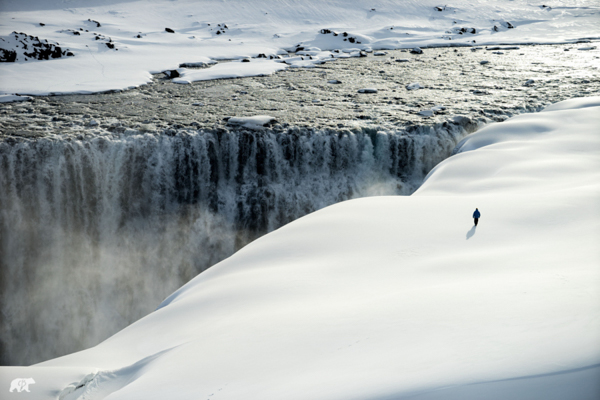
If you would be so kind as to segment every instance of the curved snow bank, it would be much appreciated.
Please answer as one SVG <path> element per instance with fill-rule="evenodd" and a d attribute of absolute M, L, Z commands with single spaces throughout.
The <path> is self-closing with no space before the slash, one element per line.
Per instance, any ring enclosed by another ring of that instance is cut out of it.
<path fill-rule="evenodd" d="M 27 368 L 4 368 L 0 377 L 0 387 L 18 376 L 32 376 L 38 384 L 30 398 L 45 399 L 67 387 L 60 382 L 84 382 L 85 399 L 175 398 L 180 399 L 371 399 L 375 398 L 460 399 L 500 398 L 595 399 L 600 393 L 597 377 L 600 354 L 600 256 L 597 250 L 600 228 L 598 201 L 600 197 L 600 97 L 562 102 L 552 111 L 515 117 L 508 121 L 486 127 L 465 141 L 462 152 L 440 164 L 420 190 L 410 197 L 374 197 L 340 203 L 307 216 L 253 242 L 232 257 L 207 270 L 169 297 L 161 308 L 93 348 Z M 88 387 L 85 374 L 110 370 Z M 478 227 L 472 226 L 471 214 L 476 206 L 483 214 Z M 44 379 L 49 372 L 64 371 L 60 379 Z M 131 370 L 141 360 L 139 372 Z"/>
<path fill-rule="evenodd" d="M 302 48 L 317 48 L 310 52 L 323 60 L 341 56 L 360 55 L 359 50 L 408 48 L 419 46 L 457 46 L 508 43 L 566 43 L 600 38 L 600 15 L 597 2 L 593 0 L 581 0 L 551 7 L 526 2 L 478 0 L 457 0 L 445 7 L 436 0 L 378 0 L 367 4 L 357 0 L 262 0 L 198 1 L 190 0 L 168 1 L 95 0 L 93 6 L 82 0 L 5 0 L 0 3 L 0 13 L 3 23 L 0 39 L 0 58 L 15 59 L 0 66 L 1 84 L 0 93 L 42 95 L 52 93 L 86 93 L 125 89 L 142 85 L 152 80 L 150 74 L 175 69 L 182 63 L 206 63 L 213 60 L 263 56 L 267 58 Z M 40 61 L 34 56 L 26 56 L 32 49 L 32 43 L 53 43 L 54 48 L 69 49 L 70 56 Z M 315 60 L 290 59 L 291 67 L 314 67 Z M 317 49 L 344 51 L 327 55 Z M 207 78 L 203 71 L 197 78 Z M 585 46 L 592 51 L 594 46 Z"/>
<path fill-rule="evenodd" d="M 593 183 L 600 180 L 600 163 L 597 152 L 600 146 L 599 128 L 600 124 L 600 97 L 568 100 L 552 105 L 539 113 L 517 116 L 499 124 L 492 124 L 469 136 L 458 144 L 459 154 L 443 162 L 431 171 L 424 184 L 414 195 L 444 195 L 449 192 L 475 195 L 516 193 L 540 195 L 568 189 L 572 191 L 598 189 Z"/>

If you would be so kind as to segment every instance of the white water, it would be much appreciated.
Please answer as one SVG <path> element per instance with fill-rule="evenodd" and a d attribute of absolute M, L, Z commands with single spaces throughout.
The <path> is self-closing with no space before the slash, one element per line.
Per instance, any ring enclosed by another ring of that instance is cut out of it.
<path fill-rule="evenodd" d="M 7 139 L 0 143 L 0 267 L 2 271 L 2 364 L 30 364 L 91 346 L 153 310 L 169 294 L 200 272 L 226 257 L 255 238 L 317 209 L 351 198 L 384 194 L 407 195 L 414 191 L 431 168 L 450 155 L 455 145 L 466 133 L 465 126 L 447 123 L 435 128 L 421 128 L 406 132 L 335 132 L 292 129 L 285 133 L 265 132 L 211 132 L 181 131 L 175 134 L 99 137 L 85 141 L 68 139 L 57 136 L 17 142 Z"/>

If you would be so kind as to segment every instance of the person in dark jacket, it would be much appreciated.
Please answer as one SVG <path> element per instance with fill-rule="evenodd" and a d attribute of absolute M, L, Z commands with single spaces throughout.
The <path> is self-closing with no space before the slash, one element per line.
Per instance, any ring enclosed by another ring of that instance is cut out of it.
<path fill-rule="evenodd" d="M 478 223 L 478 219 L 479 219 L 481 215 L 477 207 L 473 214 L 474 222 L 474 223 L 476 227 Z"/>

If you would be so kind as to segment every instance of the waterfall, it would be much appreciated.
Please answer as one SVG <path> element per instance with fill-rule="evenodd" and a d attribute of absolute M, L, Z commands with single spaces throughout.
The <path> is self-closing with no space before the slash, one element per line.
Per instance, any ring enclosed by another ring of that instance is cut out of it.
<path fill-rule="evenodd" d="M 431 168 L 450 155 L 455 145 L 475 125 L 465 121 L 391 132 L 366 129 L 335 131 L 292 128 L 285 131 L 216 131 L 170 130 L 157 134 L 95 136 L 90 139 L 55 136 L 33 139 L 4 138 L 0 143 L 0 230 L 1 362 L 5 365 L 26 365 L 92 346 L 155 309 L 165 297 L 200 272 L 227 257 L 252 240 L 312 211 L 347 199 L 376 195 L 408 195 L 414 191 Z"/>

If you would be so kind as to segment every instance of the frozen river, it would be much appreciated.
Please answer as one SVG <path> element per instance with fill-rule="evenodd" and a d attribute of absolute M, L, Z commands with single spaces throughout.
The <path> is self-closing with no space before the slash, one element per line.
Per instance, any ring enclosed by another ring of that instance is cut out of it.
<path fill-rule="evenodd" d="M 534 111 L 552 102 L 597 93 L 600 87 L 599 50 L 584 51 L 590 44 L 571 45 L 436 48 L 424 50 L 423 54 L 412 54 L 406 50 L 387 51 L 385 55 L 356 58 L 339 59 L 308 69 L 291 68 L 271 76 L 229 79 L 181 84 L 174 84 L 162 74 L 156 75 L 152 83 L 136 89 L 119 93 L 38 97 L 33 102 L 0 105 L 0 132 L 4 135 L 23 137 L 36 137 L 52 134 L 83 137 L 114 133 L 160 132 L 166 129 L 211 129 L 226 128 L 226 118 L 233 116 L 270 115 L 279 122 L 272 128 L 281 132 L 287 127 L 331 128 L 335 129 L 365 127 L 397 130 L 412 125 L 430 125 L 443 122 L 450 116 L 459 115 L 498 121 L 518 113 Z M 364 88 L 376 88 L 378 93 L 357 93 Z M 406 86 L 417 82 L 422 89 L 408 90 Z M 432 117 L 428 111 L 437 106 Z"/>

